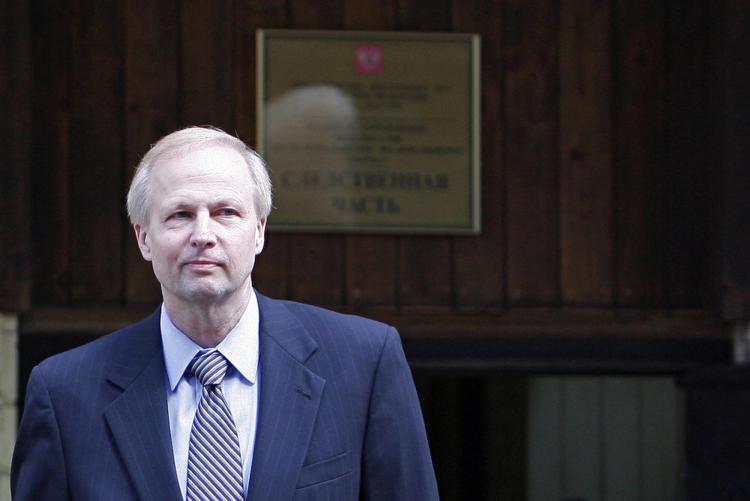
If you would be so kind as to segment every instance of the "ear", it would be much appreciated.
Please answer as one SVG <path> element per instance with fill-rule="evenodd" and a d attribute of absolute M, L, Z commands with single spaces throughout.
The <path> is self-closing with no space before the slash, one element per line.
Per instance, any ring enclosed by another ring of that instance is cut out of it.
<path fill-rule="evenodd" d="M 147 261 L 151 261 L 152 258 L 150 246 L 150 236 L 147 230 L 143 226 L 139 224 L 135 224 L 133 227 L 139 248 L 143 257 Z"/>
<path fill-rule="evenodd" d="M 257 225 L 256 230 L 255 253 L 256 255 L 260 254 L 263 249 L 265 240 L 265 236 L 266 218 L 264 217 L 259 219 Z"/>

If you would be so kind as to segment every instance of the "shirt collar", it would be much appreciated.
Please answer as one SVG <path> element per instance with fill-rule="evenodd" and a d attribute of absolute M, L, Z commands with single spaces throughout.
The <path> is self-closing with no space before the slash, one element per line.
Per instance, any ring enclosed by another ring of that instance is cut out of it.
<path fill-rule="evenodd" d="M 239 321 L 229 332 L 223 341 L 216 347 L 227 359 L 243 378 L 254 384 L 257 376 L 259 349 L 259 339 L 258 335 L 259 323 L 259 313 L 257 297 L 251 288 L 251 297 L 245 311 Z M 166 368 L 171 392 L 175 389 L 195 355 L 208 350 L 201 347 L 174 325 L 162 303 L 160 318 L 160 325 L 162 344 Z"/>

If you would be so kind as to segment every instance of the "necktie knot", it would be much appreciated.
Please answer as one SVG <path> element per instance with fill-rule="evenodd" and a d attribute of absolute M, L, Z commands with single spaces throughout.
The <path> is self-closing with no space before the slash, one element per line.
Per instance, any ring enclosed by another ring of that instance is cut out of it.
<path fill-rule="evenodd" d="M 194 358 L 189 368 L 189 373 L 195 376 L 203 386 L 216 385 L 220 384 L 224 379 L 228 366 L 228 362 L 224 356 L 217 350 L 213 350 L 199 355 Z"/>

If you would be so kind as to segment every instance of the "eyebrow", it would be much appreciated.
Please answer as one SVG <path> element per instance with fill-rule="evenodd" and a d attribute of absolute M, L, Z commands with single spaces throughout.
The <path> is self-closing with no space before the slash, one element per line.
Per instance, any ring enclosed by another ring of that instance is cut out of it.
<path fill-rule="evenodd" d="M 207 204 L 209 208 L 229 206 L 235 208 L 245 208 L 247 204 L 244 203 L 241 199 L 233 197 L 224 197 L 211 200 Z M 183 208 L 192 208 L 199 204 L 180 197 L 173 200 L 166 199 L 163 205 L 165 209 L 171 210 Z"/>

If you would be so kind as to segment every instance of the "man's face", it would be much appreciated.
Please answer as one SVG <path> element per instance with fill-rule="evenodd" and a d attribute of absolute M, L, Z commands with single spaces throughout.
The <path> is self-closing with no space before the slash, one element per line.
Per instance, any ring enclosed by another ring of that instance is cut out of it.
<path fill-rule="evenodd" d="M 224 146 L 216 145 L 201 148 L 183 155 L 159 159 L 154 166 L 151 181 L 152 189 L 148 223 L 142 227 L 135 224 L 136 235 L 143 257 L 152 262 L 155 275 L 161 285 L 166 304 L 212 304 L 249 294 L 255 256 L 263 249 L 265 218 L 259 220 L 254 203 L 254 187 L 246 164 L 239 152 Z"/>

